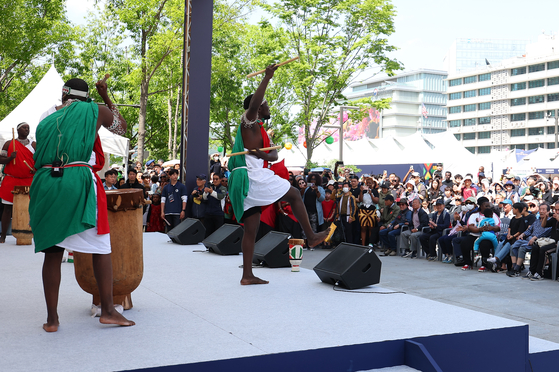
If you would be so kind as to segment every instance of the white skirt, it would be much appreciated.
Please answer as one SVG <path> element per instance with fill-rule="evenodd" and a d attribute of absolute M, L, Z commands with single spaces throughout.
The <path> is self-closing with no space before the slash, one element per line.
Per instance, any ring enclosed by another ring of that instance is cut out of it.
<path fill-rule="evenodd" d="M 110 234 L 98 235 L 97 222 L 98 213 L 96 209 L 96 226 L 79 233 L 69 236 L 56 246 L 64 248 L 68 250 L 82 253 L 99 254 L 111 254 Z M 92 171 L 90 170 L 92 176 L 95 193 L 95 197 L 97 197 L 97 185 L 95 177 Z M 92 156 L 93 164 L 95 163 L 94 153 Z"/>
<path fill-rule="evenodd" d="M 244 209 L 245 211 L 253 207 L 262 206 L 266 206 L 278 201 L 288 192 L 291 186 L 288 181 L 278 176 L 271 170 L 263 167 L 264 161 L 252 155 L 245 155 L 246 162 L 249 181 L 249 187 L 248 194 L 244 201 Z"/>

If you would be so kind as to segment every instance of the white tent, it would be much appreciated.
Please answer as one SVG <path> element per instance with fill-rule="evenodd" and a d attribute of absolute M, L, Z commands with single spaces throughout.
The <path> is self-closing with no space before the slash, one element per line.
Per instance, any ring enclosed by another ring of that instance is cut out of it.
<path fill-rule="evenodd" d="M 12 129 L 22 122 L 27 122 L 30 127 L 30 137 L 34 138 L 35 132 L 42 114 L 54 105 L 61 105 L 61 92 L 64 82 L 54 67 L 52 65 L 49 70 L 37 85 L 21 103 L 8 115 L 0 122 L 0 140 L 4 142 L 12 139 Z M 127 138 L 111 133 L 106 128 L 100 128 L 99 135 L 105 152 L 128 158 L 129 142 Z"/>

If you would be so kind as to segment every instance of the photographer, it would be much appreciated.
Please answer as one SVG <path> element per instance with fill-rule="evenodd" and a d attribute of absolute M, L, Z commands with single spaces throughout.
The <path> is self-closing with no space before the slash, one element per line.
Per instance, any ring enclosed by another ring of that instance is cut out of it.
<path fill-rule="evenodd" d="M 191 193 L 191 200 L 192 200 L 190 217 L 200 220 L 203 224 L 204 220 L 205 212 L 207 202 L 203 198 L 204 189 L 206 185 L 206 174 L 201 174 L 196 177 L 196 186 Z"/>

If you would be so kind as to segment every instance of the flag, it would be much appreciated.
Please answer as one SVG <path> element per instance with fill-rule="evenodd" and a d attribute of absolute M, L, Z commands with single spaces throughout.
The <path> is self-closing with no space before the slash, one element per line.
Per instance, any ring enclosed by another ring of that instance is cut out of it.
<path fill-rule="evenodd" d="M 422 102 L 422 112 L 421 110 L 422 115 L 426 118 L 428 118 L 428 114 L 427 116 L 428 113 L 426 108 L 424 104 Z"/>

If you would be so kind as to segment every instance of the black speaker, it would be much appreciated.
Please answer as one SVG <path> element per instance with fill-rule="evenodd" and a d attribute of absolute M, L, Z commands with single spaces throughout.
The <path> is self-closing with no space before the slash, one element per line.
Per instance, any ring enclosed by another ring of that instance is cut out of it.
<path fill-rule="evenodd" d="M 290 267 L 289 256 L 289 241 L 291 234 L 271 231 L 263 237 L 256 243 L 254 252 L 253 261 L 254 264 L 263 265 L 273 268 L 284 267 Z"/>
<path fill-rule="evenodd" d="M 212 234 L 202 241 L 203 243 L 209 251 L 222 255 L 238 255 L 241 251 L 241 245 L 244 231 L 242 227 L 238 225 L 224 224 Z"/>
<path fill-rule="evenodd" d="M 204 238 L 206 229 L 200 221 L 196 219 L 187 218 L 182 222 L 170 231 L 167 234 L 171 240 L 175 243 L 183 245 L 192 245 L 200 243 Z"/>
<path fill-rule="evenodd" d="M 382 263 L 375 253 L 372 248 L 362 246 L 353 244 L 340 243 L 333 251 L 314 267 L 314 271 L 318 275 L 322 282 L 330 284 L 338 284 L 348 289 L 356 289 L 379 283 Z"/>

